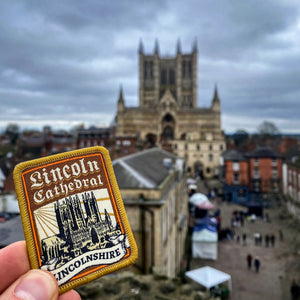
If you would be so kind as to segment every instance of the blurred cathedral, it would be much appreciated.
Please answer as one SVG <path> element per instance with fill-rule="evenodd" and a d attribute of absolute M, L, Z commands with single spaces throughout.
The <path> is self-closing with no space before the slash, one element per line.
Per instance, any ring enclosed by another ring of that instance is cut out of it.
<path fill-rule="evenodd" d="M 172 57 L 160 55 L 158 40 L 155 43 L 154 52 L 150 54 L 145 53 L 142 41 L 139 46 L 139 107 L 127 107 L 121 87 L 117 106 L 116 127 L 116 136 L 123 137 L 137 136 L 147 147 L 159 146 L 186 159 L 187 166 L 197 175 L 209 178 L 217 175 L 220 162 L 220 155 L 225 149 L 225 137 L 221 127 L 221 107 L 217 87 L 212 91 L 213 97 L 209 108 L 198 108 L 197 64 L 198 56 L 197 43 L 195 42 L 190 53 L 182 53 L 180 41 L 178 39 L 176 55 Z"/>

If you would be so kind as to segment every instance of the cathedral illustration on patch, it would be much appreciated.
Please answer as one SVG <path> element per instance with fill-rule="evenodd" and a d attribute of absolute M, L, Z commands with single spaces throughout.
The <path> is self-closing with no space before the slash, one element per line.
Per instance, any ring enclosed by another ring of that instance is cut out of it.
<path fill-rule="evenodd" d="M 119 261 L 126 255 L 129 244 L 125 234 L 122 233 L 120 225 L 114 213 L 107 189 L 100 189 L 76 194 L 59 200 L 35 210 L 34 215 L 40 239 L 42 252 L 41 257 L 41 268 L 52 272 L 60 284 L 67 282 L 79 273 L 91 267 L 98 266 L 105 266 Z"/>

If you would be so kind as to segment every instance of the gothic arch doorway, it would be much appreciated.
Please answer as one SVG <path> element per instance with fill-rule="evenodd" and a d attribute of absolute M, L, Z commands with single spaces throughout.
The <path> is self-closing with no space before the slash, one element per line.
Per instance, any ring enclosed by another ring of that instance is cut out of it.
<path fill-rule="evenodd" d="M 146 148 L 151 148 L 155 146 L 156 144 L 157 138 L 155 134 L 149 133 L 146 136 Z"/>
<path fill-rule="evenodd" d="M 200 180 L 201 179 L 205 178 L 203 176 L 203 163 L 199 161 L 196 161 L 194 164 L 194 172 L 195 176 L 199 177 L 197 176 L 199 176 Z"/>
<path fill-rule="evenodd" d="M 163 118 L 161 124 L 162 129 L 161 138 L 162 141 L 166 141 L 173 140 L 174 138 L 175 120 L 173 116 L 169 113 L 167 113 Z"/>
<path fill-rule="evenodd" d="M 163 130 L 162 134 L 162 138 L 168 140 L 172 140 L 174 139 L 174 135 L 173 128 L 170 126 L 166 126 Z"/>

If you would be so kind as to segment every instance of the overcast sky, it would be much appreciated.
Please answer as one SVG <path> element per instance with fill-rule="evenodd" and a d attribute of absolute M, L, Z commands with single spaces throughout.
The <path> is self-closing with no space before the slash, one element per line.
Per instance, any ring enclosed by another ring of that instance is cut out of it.
<path fill-rule="evenodd" d="M 155 38 L 159 40 L 160 55 L 175 55 L 177 40 L 181 40 L 182 53 L 189 53 L 196 37 L 198 48 L 198 107 L 210 107 L 215 84 L 217 84 L 222 108 L 222 127 L 227 133 L 242 129 L 253 133 L 263 121 L 273 122 L 281 132 L 300 132 L 300 0 L 258 0 L 248 1 L 232 0 L 142 1 L 60 0 L 44 1 L 22 0 L 0 0 L 0 127 L 5 128 L 8 123 L 18 123 L 21 128 L 42 128 L 45 124 L 55 128 L 69 128 L 80 123 L 90 126 L 109 125 L 115 116 L 119 89 L 122 83 L 126 106 L 138 106 L 138 42 L 142 40 L 146 54 L 153 53 Z"/>

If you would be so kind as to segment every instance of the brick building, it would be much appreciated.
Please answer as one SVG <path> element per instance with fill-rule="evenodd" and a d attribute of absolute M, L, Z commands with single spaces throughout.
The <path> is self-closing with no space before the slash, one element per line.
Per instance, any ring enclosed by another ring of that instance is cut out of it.
<path fill-rule="evenodd" d="M 109 150 L 111 158 L 114 159 L 128 155 L 137 152 L 138 148 L 137 141 L 137 136 L 115 136 L 115 130 L 114 125 L 110 127 L 91 127 L 87 129 L 82 128 L 77 130 L 76 145 L 77 149 L 88 147 L 97 146 L 103 146 Z"/>
<path fill-rule="evenodd" d="M 225 181 L 224 190 L 224 196 L 226 200 L 241 201 L 250 201 L 253 194 L 266 196 L 267 194 L 276 193 L 282 190 L 282 163 L 283 159 L 282 156 L 269 148 L 265 147 L 258 147 L 258 148 L 245 154 L 235 150 L 229 150 L 223 153 L 224 167 L 224 177 Z"/>

